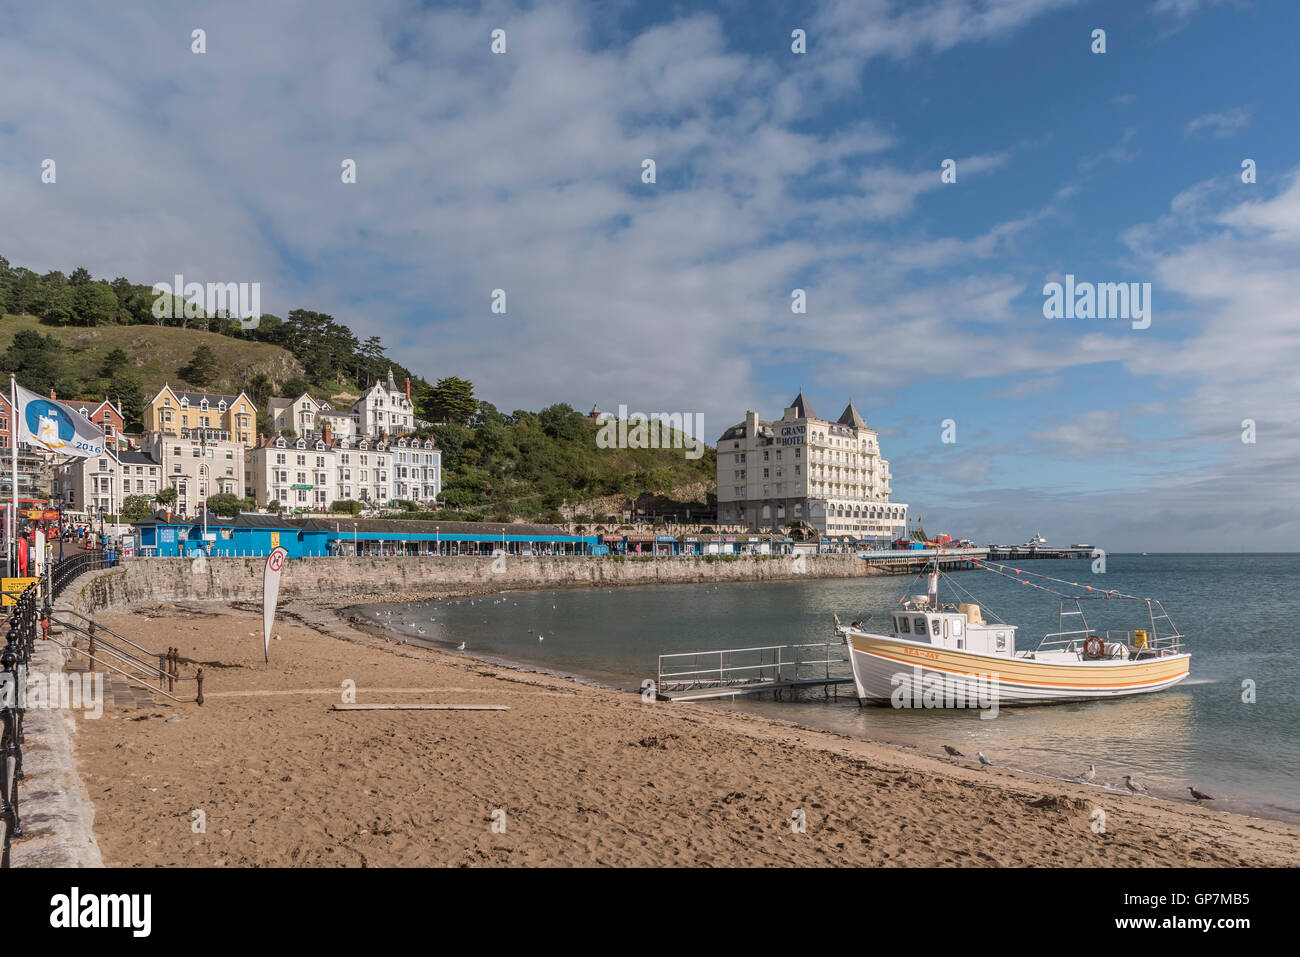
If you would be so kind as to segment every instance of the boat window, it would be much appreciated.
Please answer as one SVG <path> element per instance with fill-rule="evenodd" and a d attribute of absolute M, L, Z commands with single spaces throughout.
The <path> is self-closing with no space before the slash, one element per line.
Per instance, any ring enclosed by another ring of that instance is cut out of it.
<path fill-rule="evenodd" d="M 958 637 L 962 635 L 963 627 L 963 623 L 962 618 L 952 618 L 952 634 Z"/>
<path fill-rule="evenodd" d="M 910 632 L 909 619 L 905 616 L 897 616 L 896 620 L 898 627 L 898 631 L 905 634 Z"/>
<path fill-rule="evenodd" d="M 1000 650 L 1005 649 L 1006 645 L 1006 633 L 1002 631 L 996 632 L 996 647 Z"/>
<path fill-rule="evenodd" d="M 937 616 L 930 619 L 931 627 L 931 633 L 933 637 L 938 637 L 940 633 L 940 621 Z"/>
<path fill-rule="evenodd" d="M 926 627 L 925 618 L 921 617 L 918 617 L 914 619 L 915 633 L 921 636 L 925 636 L 926 632 Z"/>

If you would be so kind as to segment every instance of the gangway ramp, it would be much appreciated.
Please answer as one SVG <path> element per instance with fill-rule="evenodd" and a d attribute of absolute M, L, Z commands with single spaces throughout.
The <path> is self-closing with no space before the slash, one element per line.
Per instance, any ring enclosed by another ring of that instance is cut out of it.
<path fill-rule="evenodd" d="M 843 643 L 838 641 L 674 653 L 659 655 L 656 696 L 669 701 L 684 702 L 717 699 L 772 692 L 775 700 L 781 700 L 785 691 L 820 686 L 837 697 L 838 686 L 852 681 Z"/>

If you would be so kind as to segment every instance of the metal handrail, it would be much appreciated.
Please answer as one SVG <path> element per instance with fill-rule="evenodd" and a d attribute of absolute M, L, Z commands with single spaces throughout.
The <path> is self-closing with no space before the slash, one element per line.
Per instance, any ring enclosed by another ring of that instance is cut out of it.
<path fill-rule="evenodd" d="M 659 656 L 657 686 L 665 690 L 672 688 L 729 687 L 743 684 L 776 683 L 785 680 L 799 681 L 801 668 L 824 666 L 824 678 L 831 679 L 831 664 L 847 664 L 847 657 L 831 657 L 830 648 L 843 649 L 843 642 L 835 641 L 693 652 L 670 653 Z M 679 671 L 664 671 L 665 663 L 670 659 L 693 658 L 697 664 L 699 656 L 718 656 L 717 667 Z M 727 665 L 726 656 L 744 653 L 772 654 L 772 661 Z M 798 649 L 821 648 L 826 657 L 814 659 L 800 658 Z M 786 680 L 783 676 L 787 668 L 793 668 L 792 677 Z M 786 650 L 794 650 L 794 658 L 784 658 Z M 759 672 L 757 677 L 751 676 L 751 672 Z"/>

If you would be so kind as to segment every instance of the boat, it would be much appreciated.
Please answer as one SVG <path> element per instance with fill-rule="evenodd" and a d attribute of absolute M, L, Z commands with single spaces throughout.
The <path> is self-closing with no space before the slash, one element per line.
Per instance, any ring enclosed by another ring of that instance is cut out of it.
<path fill-rule="evenodd" d="M 1037 532 L 1034 537 L 1019 547 L 1022 548 L 1033 549 L 1046 546 L 1048 544 L 1046 539 Z"/>
<path fill-rule="evenodd" d="M 979 604 L 940 602 L 938 591 L 939 574 L 937 560 L 929 574 L 928 593 L 900 600 L 900 606 L 891 612 L 891 633 L 873 633 L 856 621 L 846 626 L 834 617 L 836 633 L 844 640 L 859 701 L 862 705 L 891 703 L 898 707 L 985 707 L 990 696 L 995 704 L 1039 704 L 1115 698 L 1166 690 L 1188 678 L 1191 655 L 1184 647 L 1184 638 L 1157 599 L 1135 597 L 1074 583 L 1081 594 L 1064 594 L 1044 585 L 1035 585 L 1058 596 L 1058 631 L 1044 636 L 1033 648 L 1017 650 L 1017 625 L 985 620 Z M 1142 627 L 1126 631 L 1092 631 L 1082 608 L 1088 601 L 1129 602 L 1144 612 Z M 1057 583 L 1061 580 L 991 563 L 973 559 L 973 564 L 1031 586 L 1028 576 Z"/>

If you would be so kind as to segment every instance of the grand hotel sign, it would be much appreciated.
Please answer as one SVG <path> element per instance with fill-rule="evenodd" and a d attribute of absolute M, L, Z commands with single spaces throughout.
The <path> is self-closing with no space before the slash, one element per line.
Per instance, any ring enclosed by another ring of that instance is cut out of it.
<path fill-rule="evenodd" d="M 792 426 L 783 426 L 780 431 L 779 444 L 783 446 L 802 445 L 806 443 L 806 426 L 802 425 L 794 425 Z"/>

